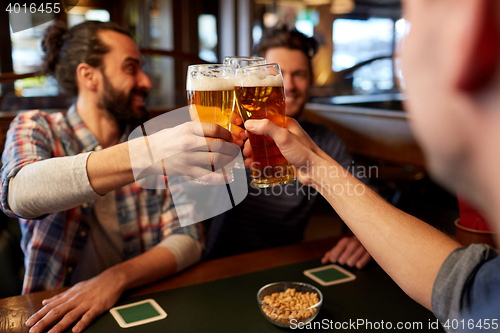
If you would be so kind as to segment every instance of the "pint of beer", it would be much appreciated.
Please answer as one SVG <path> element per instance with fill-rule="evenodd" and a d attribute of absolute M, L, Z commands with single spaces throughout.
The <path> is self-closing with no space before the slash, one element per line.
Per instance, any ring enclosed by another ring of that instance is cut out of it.
<path fill-rule="evenodd" d="M 282 76 L 278 64 L 263 64 L 265 65 L 250 66 L 236 70 L 235 76 L 236 80 L 235 94 L 241 115 L 244 121 L 251 119 L 269 119 L 279 126 L 285 127 L 285 100 Z M 257 187 L 263 188 L 290 183 L 295 180 L 294 170 L 291 164 L 282 155 L 275 143 L 271 138 L 263 135 L 257 135 L 249 133 L 249 138 L 252 148 L 253 165 L 251 166 L 253 179 L 252 184 Z"/>
<path fill-rule="evenodd" d="M 224 128 L 229 130 L 233 113 L 234 103 L 234 75 L 230 73 L 226 67 L 220 64 L 206 64 L 202 65 L 193 65 L 188 67 L 187 81 L 186 85 L 188 105 L 190 116 L 192 121 L 204 122 L 217 124 Z M 219 170 L 214 170 L 214 165 L 206 165 L 205 168 L 216 172 L 229 172 L 232 176 L 232 168 L 226 168 L 224 167 Z M 193 183 L 207 184 L 203 182 L 194 180 Z"/>
<path fill-rule="evenodd" d="M 224 65 L 227 67 L 231 74 L 235 75 L 235 71 L 240 68 L 257 65 L 265 64 L 266 62 L 265 58 L 256 56 L 226 56 L 224 59 Z M 239 115 L 241 113 L 238 109 L 239 105 L 238 103 L 234 103 L 233 114 Z M 244 163 L 235 163 L 234 168 L 239 169 L 245 169 Z"/>
<path fill-rule="evenodd" d="M 187 96 L 191 119 L 195 121 L 215 123 L 227 129 L 229 129 L 233 109 L 234 99 L 234 83 L 232 74 L 229 73 L 223 65 L 213 64 L 207 65 L 197 65 L 189 66 L 188 70 L 187 85 Z"/>

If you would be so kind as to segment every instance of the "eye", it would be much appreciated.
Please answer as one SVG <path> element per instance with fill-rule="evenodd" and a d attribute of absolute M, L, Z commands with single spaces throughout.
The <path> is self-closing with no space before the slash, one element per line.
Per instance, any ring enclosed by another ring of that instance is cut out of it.
<path fill-rule="evenodd" d="M 137 71 L 136 66 L 132 65 L 129 65 L 125 67 L 125 71 L 128 73 L 135 75 Z"/>
<path fill-rule="evenodd" d="M 300 72 L 296 72 L 292 75 L 296 78 L 303 79 L 307 78 L 307 73 L 304 71 L 298 71 Z"/>

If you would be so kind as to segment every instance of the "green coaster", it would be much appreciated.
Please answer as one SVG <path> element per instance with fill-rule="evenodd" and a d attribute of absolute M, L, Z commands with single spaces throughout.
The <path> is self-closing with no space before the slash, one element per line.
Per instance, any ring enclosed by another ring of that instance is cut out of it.
<path fill-rule="evenodd" d="M 321 267 L 304 271 L 304 274 L 315 281 L 324 286 L 328 286 L 350 281 L 355 280 L 355 275 L 337 265 L 329 265 Z"/>
<path fill-rule="evenodd" d="M 142 301 L 121 306 L 110 309 L 110 312 L 118 323 L 122 328 L 126 328 L 141 325 L 166 318 L 167 316 L 166 312 L 161 308 L 155 300 L 151 299 L 147 299 Z"/>

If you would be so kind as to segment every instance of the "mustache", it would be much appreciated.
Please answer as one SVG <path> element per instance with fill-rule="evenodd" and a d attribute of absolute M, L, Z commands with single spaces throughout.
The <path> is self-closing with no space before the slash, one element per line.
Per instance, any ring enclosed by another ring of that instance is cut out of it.
<path fill-rule="evenodd" d="M 148 95 L 147 91 L 136 89 L 134 89 L 130 92 L 129 97 L 131 99 L 133 95 L 141 95 L 144 100 L 147 99 Z"/>

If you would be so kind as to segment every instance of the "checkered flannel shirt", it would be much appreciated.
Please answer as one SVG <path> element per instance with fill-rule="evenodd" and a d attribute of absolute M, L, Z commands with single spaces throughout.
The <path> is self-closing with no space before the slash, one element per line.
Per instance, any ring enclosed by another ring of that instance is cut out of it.
<path fill-rule="evenodd" d="M 24 113 L 15 118 L 9 129 L 2 158 L 1 181 L 1 208 L 7 215 L 19 218 L 22 234 L 21 246 L 25 255 L 25 271 L 23 294 L 62 287 L 68 285 L 73 271 L 83 251 L 90 228 L 85 221 L 91 216 L 94 202 L 89 202 L 69 210 L 54 213 L 37 218 L 27 220 L 15 215 L 8 205 L 9 180 L 16 175 L 23 166 L 42 160 L 57 157 L 70 156 L 95 150 L 99 143 L 82 121 L 73 104 L 65 115 L 61 113 L 47 114 L 40 111 L 32 111 Z M 125 258 L 129 259 L 149 250 L 171 234 L 187 234 L 200 241 L 201 233 L 197 225 L 179 226 L 178 215 L 189 219 L 193 212 L 193 207 L 189 204 L 174 206 L 169 190 L 155 190 L 142 188 L 136 182 L 115 190 L 116 198 L 117 214 L 123 237 Z M 164 177 L 157 177 L 154 181 L 167 183 Z M 124 134 L 122 141 L 127 138 Z"/>

